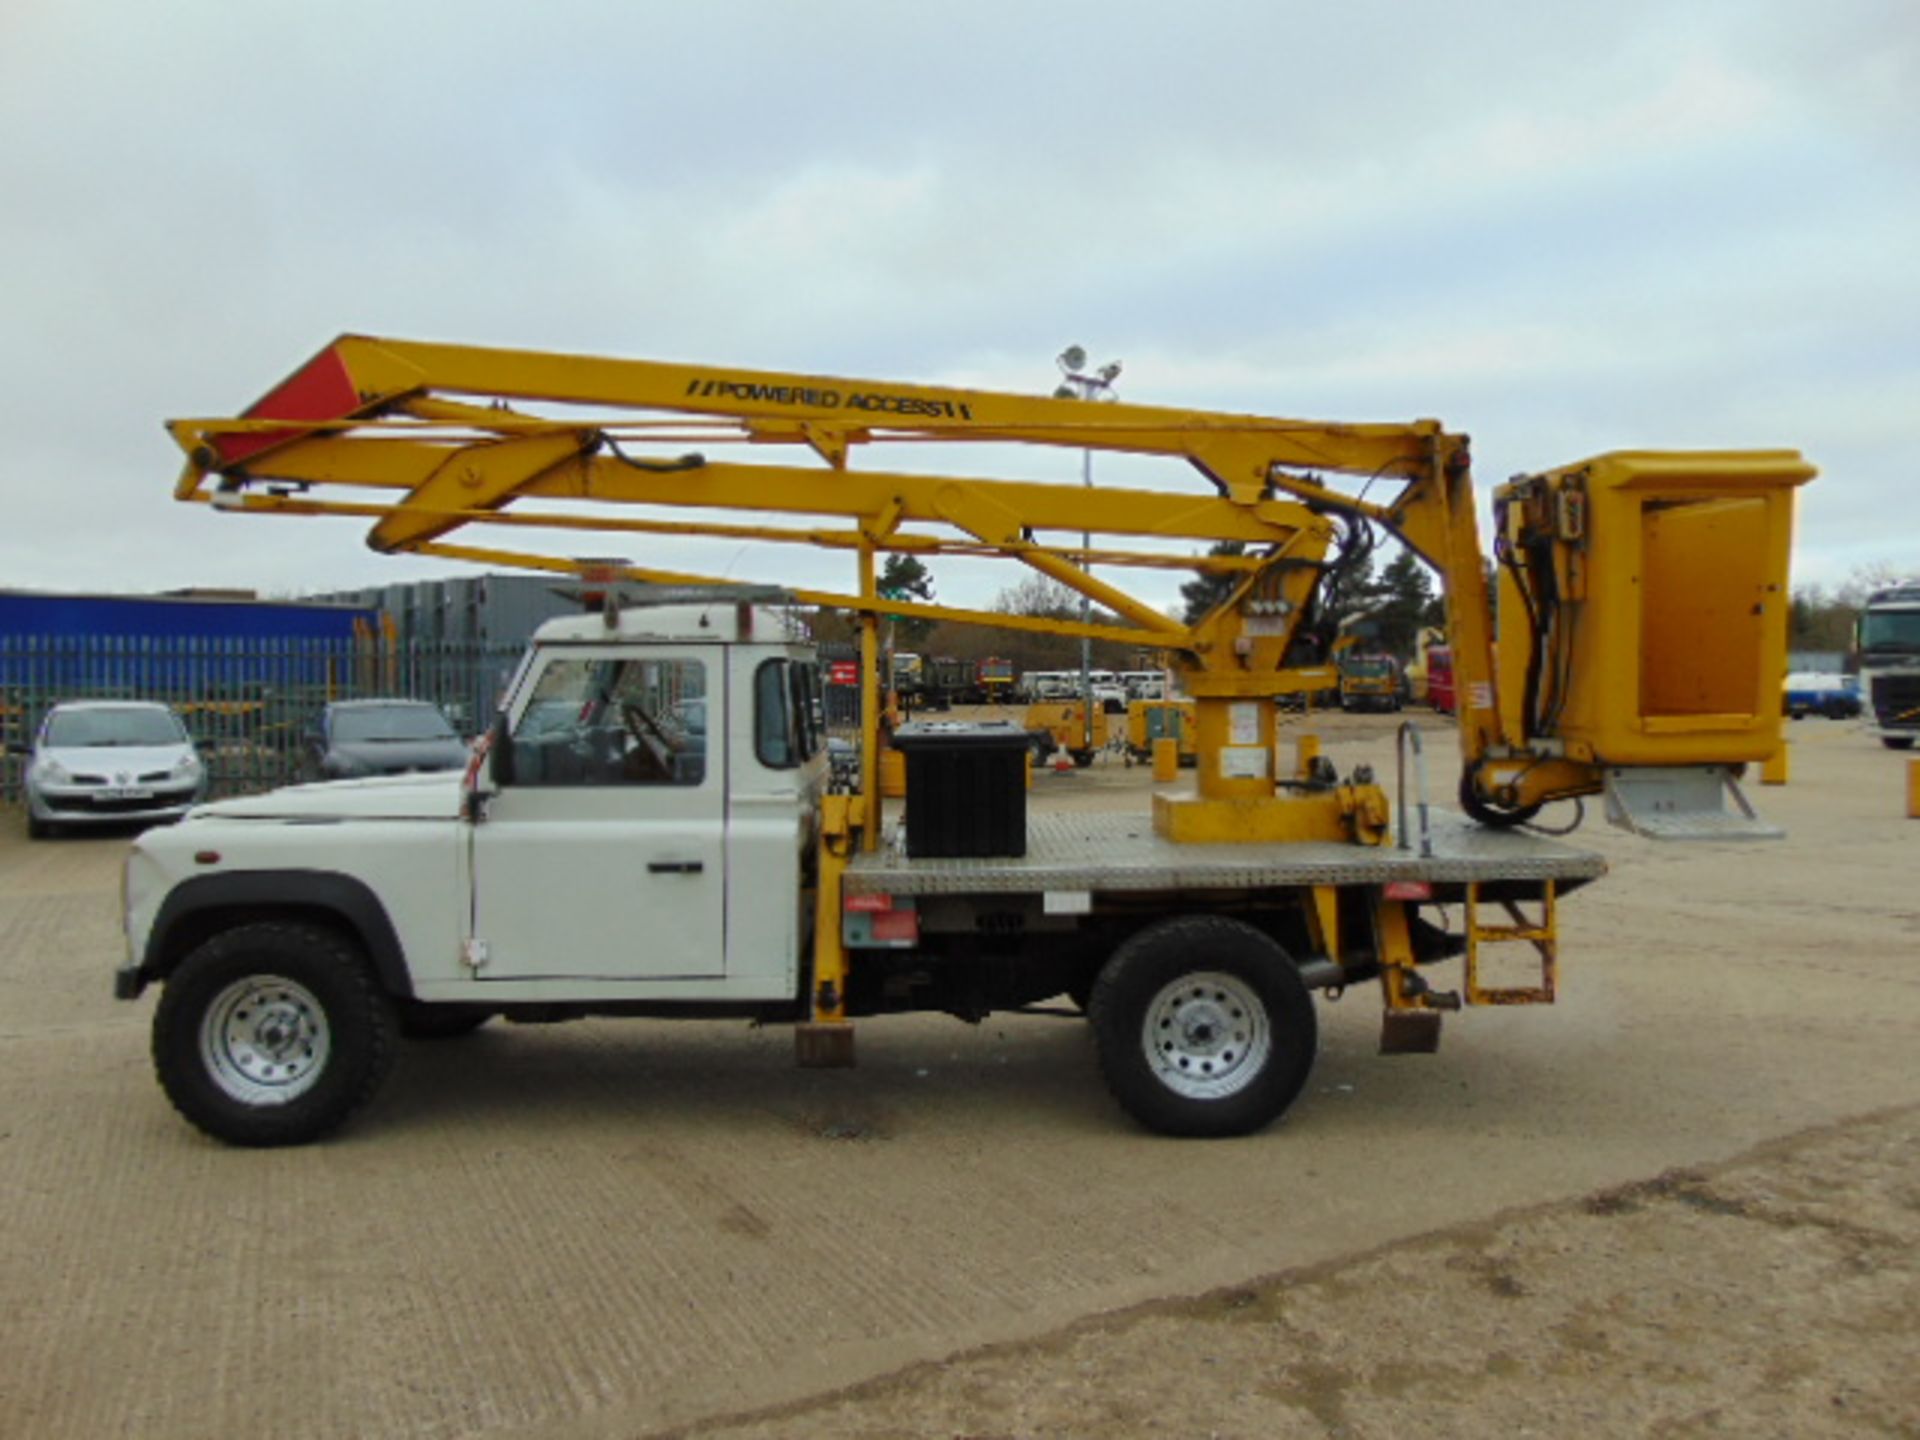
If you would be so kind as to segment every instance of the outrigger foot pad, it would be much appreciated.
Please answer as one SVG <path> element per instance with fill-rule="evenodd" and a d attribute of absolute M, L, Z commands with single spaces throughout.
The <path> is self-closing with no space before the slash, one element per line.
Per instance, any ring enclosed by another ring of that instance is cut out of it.
<path fill-rule="evenodd" d="M 795 1026 L 795 1053 L 797 1066 L 801 1068 L 851 1068 L 855 1066 L 854 1027 L 850 1022 L 802 1022 Z"/>
<path fill-rule="evenodd" d="M 1443 1014 L 1436 1010 L 1388 1010 L 1383 1012 L 1379 1052 L 1384 1055 L 1397 1054 L 1429 1054 L 1438 1052 Z"/>

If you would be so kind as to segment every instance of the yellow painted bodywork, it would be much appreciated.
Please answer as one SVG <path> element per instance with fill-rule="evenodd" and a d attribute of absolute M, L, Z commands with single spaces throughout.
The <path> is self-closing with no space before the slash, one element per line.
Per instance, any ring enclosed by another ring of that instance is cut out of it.
<path fill-rule="evenodd" d="M 1477 1005 L 1551 1004 L 1556 997 L 1558 969 L 1556 888 L 1552 880 L 1544 882 L 1539 915 L 1531 919 L 1523 915 L 1516 903 L 1501 902 L 1508 919 L 1506 924 L 1484 924 L 1480 917 L 1483 903 L 1476 884 L 1468 883 L 1464 904 L 1465 956 L 1465 991 L 1467 1003 Z M 1481 949 L 1488 943 L 1526 943 L 1534 948 L 1541 975 L 1538 985 L 1495 987 L 1481 983 Z"/>
<path fill-rule="evenodd" d="M 1504 515 L 1503 551 L 1541 559 L 1502 569 L 1498 681 L 1504 733 L 1558 740 L 1565 758 L 1581 767 L 1763 762 L 1781 746 L 1780 676 L 1786 672 L 1788 584 L 1794 493 L 1814 472 L 1794 451 L 1735 454 L 1630 452 L 1608 455 L 1500 488 L 1495 513 Z M 1544 608 L 1545 640 L 1537 646 L 1521 621 Z"/>
<path fill-rule="evenodd" d="M 1389 839 L 1389 806 L 1385 793 L 1375 784 L 1342 784 L 1324 790 L 1269 798 L 1214 799 L 1188 794 L 1154 793 L 1153 818 L 1156 834 L 1175 842 L 1196 844 L 1326 842 L 1379 846 Z"/>
<path fill-rule="evenodd" d="M 844 1023 L 847 976 L 847 958 L 842 927 L 842 891 L 844 875 L 863 830 L 875 828 L 867 823 L 864 797 L 832 794 L 821 797 L 821 820 L 813 917 L 813 988 L 809 1000 L 815 1023 Z"/>

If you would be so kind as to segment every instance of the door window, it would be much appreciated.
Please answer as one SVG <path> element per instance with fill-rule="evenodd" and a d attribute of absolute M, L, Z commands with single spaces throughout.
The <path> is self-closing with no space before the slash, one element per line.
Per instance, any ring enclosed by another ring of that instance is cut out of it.
<path fill-rule="evenodd" d="M 555 658 L 543 670 L 514 731 L 515 783 L 522 786 L 702 785 L 706 774 L 708 702 L 706 666 L 698 660 L 589 658 Z"/>

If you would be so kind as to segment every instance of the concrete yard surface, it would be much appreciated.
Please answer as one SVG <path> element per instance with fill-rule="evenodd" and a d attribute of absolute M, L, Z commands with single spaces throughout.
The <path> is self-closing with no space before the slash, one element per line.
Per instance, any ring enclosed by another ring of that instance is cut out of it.
<path fill-rule="evenodd" d="M 936 1016 L 862 1022 L 856 1071 L 796 1071 L 786 1030 L 717 1022 L 596 1021 L 549 1027 L 494 1024 L 465 1040 L 409 1046 L 383 1094 L 332 1141 L 285 1152 L 227 1150 L 179 1121 L 155 1084 L 146 1047 L 154 1000 L 112 1001 L 122 836 L 26 842 L 15 820 L 0 839 L 0 1201 L 0 1437 L 194 1437 L 294 1429 L 304 1437 L 625 1437 L 689 1428 L 739 1434 L 1005 1435 L 1542 1433 L 1915 1434 L 1914 1352 L 1915 1107 L 1920 1107 L 1920 822 L 1904 819 L 1905 763 L 1849 723 L 1794 722 L 1793 784 L 1750 793 L 1790 834 L 1780 844 L 1661 846 L 1607 829 L 1595 813 L 1576 837 L 1613 867 L 1562 907 L 1562 1002 L 1450 1016 L 1439 1055 L 1382 1058 L 1371 986 L 1321 1006 L 1321 1055 L 1303 1098 L 1278 1126 L 1243 1141 L 1181 1143 L 1141 1133 L 1104 1094 L 1079 1020 L 1009 1015 L 972 1027 Z M 1034 804 L 1065 809 L 1147 806 L 1148 772 L 1103 761 L 1088 771 L 1035 777 Z M 1341 769 L 1366 760 L 1391 780 L 1391 718 L 1315 719 Z M 1445 724 L 1424 716 L 1439 797 L 1452 775 Z"/>

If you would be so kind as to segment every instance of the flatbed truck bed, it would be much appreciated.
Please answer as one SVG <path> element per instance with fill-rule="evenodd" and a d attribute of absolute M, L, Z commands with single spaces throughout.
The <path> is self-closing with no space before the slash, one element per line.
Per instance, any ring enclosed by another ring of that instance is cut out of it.
<path fill-rule="evenodd" d="M 923 896 L 990 893 L 1119 892 L 1383 885 L 1396 881 L 1426 881 L 1437 887 L 1501 881 L 1553 881 L 1562 894 L 1607 873 L 1600 854 L 1519 830 L 1492 831 L 1451 812 L 1437 811 L 1430 818 L 1431 854 L 1423 854 L 1418 837 L 1408 846 L 1359 847 L 1335 842 L 1300 842 L 1196 844 L 1171 842 L 1155 834 L 1149 816 L 1129 813 L 1031 813 L 1027 820 L 1027 853 L 1021 857 L 915 858 L 905 854 L 899 826 L 890 829 L 882 849 L 854 856 L 843 881 L 847 893 Z"/>

